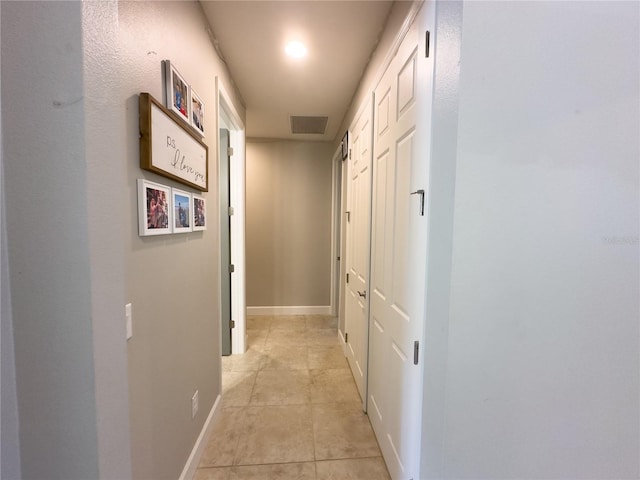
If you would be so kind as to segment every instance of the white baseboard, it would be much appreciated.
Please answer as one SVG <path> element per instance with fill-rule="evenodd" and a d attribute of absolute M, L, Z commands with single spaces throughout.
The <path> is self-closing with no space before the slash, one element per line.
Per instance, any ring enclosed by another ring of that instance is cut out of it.
<path fill-rule="evenodd" d="M 178 480 L 192 480 L 195 475 L 201 457 L 208 437 L 213 424 L 214 417 L 219 413 L 218 406 L 221 401 L 221 395 L 218 395 L 198 437 L 190 455 Z"/>
<path fill-rule="evenodd" d="M 267 306 L 247 307 L 247 315 L 323 315 L 331 315 L 331 305 L 326 306 Z"/>

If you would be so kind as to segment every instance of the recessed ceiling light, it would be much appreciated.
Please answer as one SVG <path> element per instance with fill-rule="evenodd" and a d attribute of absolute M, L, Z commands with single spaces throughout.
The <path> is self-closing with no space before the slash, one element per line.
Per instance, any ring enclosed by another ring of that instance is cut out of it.
<path fill-rule="evenodd" d="M 287 44 L 285 48 L 285 52 L 290 56 L 296 58 L 301 58 L 305 57 L 307 53 L 307 49 L 304 44 L 298 41 L 292 41 Z"/>

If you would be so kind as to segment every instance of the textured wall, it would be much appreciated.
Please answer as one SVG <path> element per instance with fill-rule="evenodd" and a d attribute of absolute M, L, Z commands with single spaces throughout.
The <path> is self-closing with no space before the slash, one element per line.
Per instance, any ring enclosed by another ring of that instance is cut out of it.
<path fill-rule="evenodd" d="M 449 339 L 447 361 L 444 478 L 638 478 L 639 414 L 639 205 L 639 16 L 638 3 L 590 2 L 465 2 L 463 13 Z"/>
<path fill-rule="evenodd" d="M 17 394 L 20 417 L 20 438 L 23 478 L 95 479 L 98 474 L 98 454 L 92 326 L 88 220 L 83 100 L 82 4 L 73 2 L 2 2 L 2 56 L 3 159 L 5 178 L 6 219 L 14 330 Z"/>
<path fill-rule="evenodd" d="M 18 412 L 15 371 L 15 356 L 13 340 L 13 330 L 10 291 L 9 262 L 7 241 L 3 168 L 0 168 L 0 302 L 0 355 L 0 395 L 0 478 L 16 479 L 21 477 L 19 442 Z M 0 146 L 2 143 L 2 134 L 1 95 L 0 96 Z M 0 147 L 0 163 L 3 163 L 3 149 Z M 1 37 L 1 20 L 0 22 L 0 39 Z M 2 67 L 0 62 L 0 79 Z M 0 21 L 2 11 L 0 7 Z"/>
<path fill-rule="evenodd" d="M 231 82 L 210 41 L 198 2 L 104 2 L 2 2 L 2 73 L 3 153 L 6 207 L 7 255 L 9 261 L 11 302 L 5 302 L 9 289 L 2 283 L 3 311 L 13 308 L 17 396 L 20 415 L 20 441 L 23 478 L 129 478 L 133 469 L 134 478 L 178 478 L 220 389 L 217 231 L 141 239 L 137 232 L 137 178 L 148 178 L 174 187 L 179 184 L 139 169 L 138 93 L 146 91 L 163 101 L 161 60 L 170 58 L 205 101 L 210 185 L 217 185 L 215 76 L 229 88 Z M 133 303 L 133 339 L 125 341 L 124 303 Z M 197 388 L 200 393 L 200 413 L 191 420 L 191 397 Z M 209 225 L 217 225 L 215 189 L 210 195 Z M 3 401 L 5 381 L 10 383 L 3 369 Z M 245 115 L 235 97 L 236 110 Z M 3 342 L 7 331 L 3 314 Z"/>
<path fill-rule="evenodd" d="M 122 193 L 125 199 L 126 289 L 127 301 L 133 304 L 134 337 L 128 342 L 133 471 L 136 478 L 177 478 L 220 390 L 220 357 L 218 285 L 218 217 L 216 189 L 217 181 L 217 114 L 214 77 L 219 76 L 231 94 L 230 80 L 210 41 L 201 9 L 197 2 L 120 2 L 119 7 L 119 101 L 121 105 L 121 127 L 126 140 L 122 158 L 126 169 Z M 209 185 L 212 190 L 204 195 L 208 200 L 208 231 L 185 234 L 142 238 L 138 236 L 136 180 L 142 177 L 188 190 L 189 188 L 139 168 L 138 117 L 138 92 L 146 91 L 162 102 L 163 88 L 161 62 L 168 58 L 203 99 L 206 107 L 205 140 L 209 148 Z M 191 421 L 191 398 L 196 388 L 199 392 L 199 414 Z M 242 108 L 236 103 L 237 110 L 244 116 Z"/>
<path fill-rule="evenodd" d="M 247 306 L 330 306 L 331 226 L 332 156 L 333 150 L 331 144 L 316 142 L 266 141 L 248 140 L 247 145 L 247 228 L 246 242 L 247 264 Z"/>

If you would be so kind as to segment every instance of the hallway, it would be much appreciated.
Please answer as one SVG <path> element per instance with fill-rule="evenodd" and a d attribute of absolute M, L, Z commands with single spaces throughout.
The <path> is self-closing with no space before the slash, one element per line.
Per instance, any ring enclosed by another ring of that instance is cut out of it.
<path fill-rule="evenodd" d="M 216 419 L 194 480 L 289 479 L 312 480 L 344 480 L 353 479 L 382 480 L 389 477 L 367 416 L 362 413 L 360 398 L 338 340 L 336 318 L 316 315 L 256 316 L 247 318 L 248 349 L 246 355 L 223 357 L 221 412 Z"/>

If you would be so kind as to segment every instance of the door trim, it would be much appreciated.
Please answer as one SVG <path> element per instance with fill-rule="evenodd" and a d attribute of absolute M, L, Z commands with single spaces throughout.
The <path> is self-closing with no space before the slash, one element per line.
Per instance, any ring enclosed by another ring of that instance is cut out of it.
<path fill-rule="evenodd" d="M 331 248 L 331 267 L 330 302 L 331 315 L 336 316 L 340 316 L 341 299 L 344 293 L 342 286 L 341 278 L 342 265 L 344 265 L 342 248 L 341 247 L 341 236 L 342 228 L 341 221 L 342 217 L 341 213 L 343 201 L 342 196 L 342 148 L 341 146 L 336 149 L 332 159 L 332 214 L 331 237 L 332 241 Z M 341 256 L 341 261 L 337 260 L 337 256 Z"/>
<path fill-rule="evenodd" d="M 245 239 L 245 174 L 246 168 L 245 145 L 245 126 L 233 103 L 232 99 L 220 78 L 216 75 L 215 80 L 217 103 L 219 110 L 217 118 L 216 133 L 221 126 L 221 115 L 225 114 L 230 132 L 230 144 L 234 150 L 233 159 L 230 163 L 230 202 L 234 209 L 234 214 L 231 218 L 231 261 L 236 268 L 231 281 L 231 310 L 232 318 L 235 322 L 235 326 L 232 330 L 232 354 L 243 354 L 246 349 L 246 282 Z"/>

